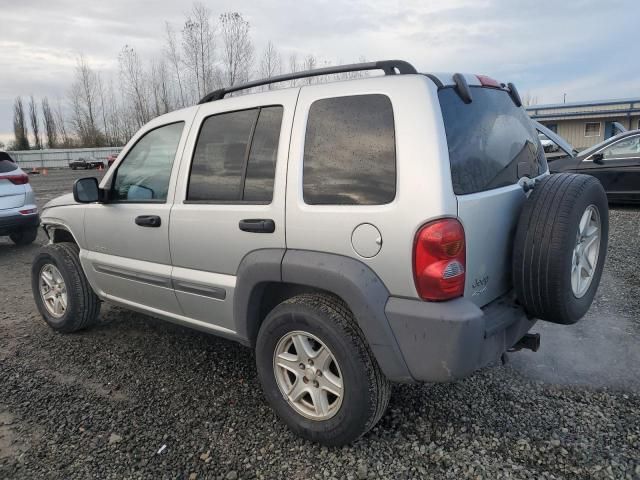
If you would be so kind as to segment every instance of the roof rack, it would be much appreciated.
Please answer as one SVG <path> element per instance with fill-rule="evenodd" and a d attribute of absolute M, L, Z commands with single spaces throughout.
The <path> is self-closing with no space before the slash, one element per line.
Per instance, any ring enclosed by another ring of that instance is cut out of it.
<path fill-rule="evenodd" d="M 359 71 L 378 70 L 383 70 L 386 75 L 403 74 L 418 74 L 417 70 L 410 63 L 400 60 L 388 60 L 382 61 L 352 64 L 290 73 L 253 81 L 230 87 L 216 90 L 204 96 L 197 104 L 201 104 L 222 99 L 227 94 L 238 91 L 265 85 L 298 79 L 333 74 Z"/>

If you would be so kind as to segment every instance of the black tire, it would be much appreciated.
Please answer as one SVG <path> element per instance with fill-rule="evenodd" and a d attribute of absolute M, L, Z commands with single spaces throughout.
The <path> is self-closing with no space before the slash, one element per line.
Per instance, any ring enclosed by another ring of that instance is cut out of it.
<path fill-rule="evenodd" d="M 87 328 L 96 323 L 99 314 L 101 302 L 91 288 L 85 276 L 80 263 L 78 246 L 73 243 L 63 242 L 42 247 L 32 262 L 31 276 L 32 290 L 36 305 L 43 318 L 52 329 L 64 333 L 70 333 Z M 47 310 L 40 292 L 39 280 L 42 269 L 47 263 L 55 266 L 63 277 L 67 293 L 67 308 L 62 316 L 56 317 Z"/>
<path fill-rule="evenodd" d="M 262 324 L 257 338 L 256 353 L 257 370 L 266 398 L 279 417 L 288 425 L 293 432 L 306 439 L 330 446 L 337 446 L 350 443 L 366 433 L 376 424 L 386 410 L 390 396 L 390 384 L 380 369 L 361 331 L 346 304 L 338 298 L 324 294 L 302 294 L 282 302 L 270 312 Z M 309 419 L 297 412 L 291 405 L 278 386 L 274 373 L 273 362 L 277 344 L 286 334 L 298 330 L 310 333 L 322 341 L 333 354 L 342 374 L 344 393 L 341 405 L 333 417 L 322 421 Z"/>
<path fill-rule="evenodd" d="M 28 245 L 32 243 L 36 240 L 38 233 L 38 227 L 33 227 L 14 232 L 9 235 L 9 236 L 12 241 L 17 245 L 22 246 Z"/>
<path fill-rule="evenodd" d="M 600 182 L 592 176 L 562 173 L 548 176 L 538 182 L 523 208 L 518 225 L 514 244 L 513 267 L 513 281 L 517 297 L 528 313 L 537 318 L 560 324 L 573 324 L 585 315 L 590 307 L 599 284 L 605 260 L 608 240 L 608 205 L 606 195 Z M 574 260 L 574 249 L 577 243 L 579 223 L 583 214 L 589 206 L 594 206 L 600 218 L 600 244 L 597 260 L 590 285 L 584 294 L 578 297 L 572 288 L 571 273 Z"/>

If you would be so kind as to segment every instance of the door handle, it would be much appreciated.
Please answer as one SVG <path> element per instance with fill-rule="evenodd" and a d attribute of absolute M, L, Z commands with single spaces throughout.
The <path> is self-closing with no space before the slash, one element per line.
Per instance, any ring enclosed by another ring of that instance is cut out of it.
<path fill-rule="evenodd" d="M 275 222 L 271 219 L 243 219 L 245 220 L 240 220 L 239 225 L 240 230 L 248 232 L 257 233 L 273 233 L 275 230 Z"/>
<path fill-rule="evenodd" d="M 143 215 L 135 217 L 135 223 L 140 226 L 147 227 L 161 227 L 161 217 L 154 215 Z"/>

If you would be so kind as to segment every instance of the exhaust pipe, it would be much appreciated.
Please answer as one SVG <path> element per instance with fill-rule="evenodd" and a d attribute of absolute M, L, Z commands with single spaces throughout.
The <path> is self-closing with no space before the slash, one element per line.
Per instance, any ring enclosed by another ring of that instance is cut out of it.
<path fill-rule="evenodd" d="M 532 351 L 537 352 L 540 346 L 540 334 L 537 333 L 533 334 L 528 333 L 523 336 L 512 348 L 507 351 L 512 352 L 516 352 L 523 349 L 527 349 Z"/>

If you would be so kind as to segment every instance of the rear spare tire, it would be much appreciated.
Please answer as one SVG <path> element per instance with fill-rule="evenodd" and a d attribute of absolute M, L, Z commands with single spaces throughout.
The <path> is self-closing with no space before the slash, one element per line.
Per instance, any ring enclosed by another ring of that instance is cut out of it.
<path fill-rule="evenodd" d="M 537 318 L 560 324 L 573 324 L 585 315 L 592 302 L 599 284 L 604 264 L 608 240 L 608 205 L 606 195 L 600 182 L 592 176 L 562 173 L 548 176 L 538 182 L 524 206 L 518 223 L 514 245 L 513 266 L 513 281 L 517 297 L 528 313 Z"/>

